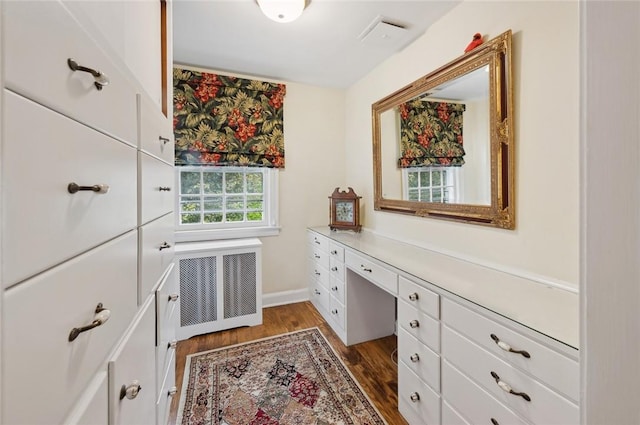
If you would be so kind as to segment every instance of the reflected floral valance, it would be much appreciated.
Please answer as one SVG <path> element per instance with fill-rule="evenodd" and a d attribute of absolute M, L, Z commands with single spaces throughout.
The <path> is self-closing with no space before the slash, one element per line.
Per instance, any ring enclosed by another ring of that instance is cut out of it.
<path fill-rule="evenodd" d="M 277 168 L 284 168 L 283 105 L 286 89 L 285 85 L 177 68 L 173 69 L 174 106 L 175 164 L 180 165 L 255 166 Z"/>
<path fill-rule="evenodd" d="M 464 164 L 463 131 L 463 113 L 465 109 L 465 104 L 427 101 L 417 99 L 399 105 L 401 157 L 397 160 L 400 168 L 435 166 L 460 166 Z"/>

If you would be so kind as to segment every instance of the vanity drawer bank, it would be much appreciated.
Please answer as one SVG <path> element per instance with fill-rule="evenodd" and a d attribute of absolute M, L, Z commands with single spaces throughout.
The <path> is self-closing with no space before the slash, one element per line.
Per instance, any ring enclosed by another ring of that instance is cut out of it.
<path fill-rule="evenodd" d="M 566 425 L 579 423 L 578 295 L 570 291 L 379 235 L 367 230 L 358 233 L 329 231 L 326 227 L 308 228 L 307 249 L 309 253 L 310 300 L 346 345 L 350 345 L 396 333 L 398 337 L 398 405 L 401 413 L 411 425 L 452 424 L 497 424 Z"/>

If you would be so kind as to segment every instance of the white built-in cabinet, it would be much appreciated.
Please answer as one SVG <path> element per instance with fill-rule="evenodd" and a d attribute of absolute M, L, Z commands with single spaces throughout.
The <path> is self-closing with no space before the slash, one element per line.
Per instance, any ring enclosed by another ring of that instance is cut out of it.
<path fill-rule="evenodd" d="M 173 139 L 171 122 L 161 111 L 160 2 L 81 2 L 49 1 L 0 2 L 3 74 L 2 79 L 2 219 L 1 228 L 2 346 L 0 352 L 2 378 L 0 420 L 2 424 L 131 425 L 167 424 L 170 400 L 175 393 L 175 355 L 178 291 L 174 269 L 173 192 Z M 114 34 L 145 33 L 123 51 L 109 41 Z"/>
<path fill-rule="evenodd" d="M 398 409 L 411 425 L 454 424 L 459 425 L 492 424 L 566 425 L 579 423 L 579 368 L 577 350 L 476 303 L 464 299 L 457 294 L 419 278 L 388 259 L 394 256 L 389 251 L 403 249 L 395 255 L 415 258 L 426 266 L 429 254 L 417 247 L 400 246 L 387 239 L 373 236 L 308 230 L 309 290 L 311 301 L 346 346 L 396 333 L 398 340 Z"/>

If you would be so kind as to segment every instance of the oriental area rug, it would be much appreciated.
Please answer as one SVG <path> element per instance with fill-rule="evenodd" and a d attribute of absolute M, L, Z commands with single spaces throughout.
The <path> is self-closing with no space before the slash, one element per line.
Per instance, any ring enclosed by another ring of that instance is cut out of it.
<path fill-rule="evenodd" d="M 387 425 L 318 328 L 303 330 L 187 356 L 185 372 L 176 424 L 183 425 L 347 425 Z"/>

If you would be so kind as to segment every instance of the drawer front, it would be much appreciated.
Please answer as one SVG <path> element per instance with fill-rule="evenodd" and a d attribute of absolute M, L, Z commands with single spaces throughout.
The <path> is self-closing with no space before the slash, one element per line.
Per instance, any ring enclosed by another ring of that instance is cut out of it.
<path fill-rule="evenodd" d="M 446 400 L 443 400 L 441 408 L 442 408 L 442 424 L 451 425 L 473 425 L 468 422 L 452 407 L 448 404 Z"/>
<path fill-rule="evenodd" d="M 136 91 L 125 75 L 110 61 L 108 57 L 59 2 L 52 1 L 38 2 L 10 1 L 4 5 L 3 29 L 4 69 L 5 85 L 9 88 L 90 126 L 134 145 L 136 141 Z M 72 71 L 67 62 L 71 57 L 81 65 L 100 71 L 108 77 L 110 83 L 99 91 L 94 84 L 94 78 L 88 72 Z M 37 122 L 31 117 L 31 122 Z"/>
<path fill-rule="evenodd" d="M 321 311 L 328 312 L 330 307 L 330 299 L 331 297 L 328 289 L 327 289 L 318 282 L 314 282 L 310 288 L 310 299 L 315 306 Z"/>
<path fill-rule="evenodd" d="M 111 425 L 152 424 L 156 422 L 156 392 L 155 349 L 155 303 L 152 298 L 145 303 L 125 339 L 108 363 L 109 377 L 109 416 Z M 125 397 L 122 391 L 139 388 L 139 392 L 129 393 Z"/>
<path fill-rule="evenodd" d="M 412 370 L 418 377 L 430 386 L 437 392 L 440 392 L 440 356 L 432 351 L 402 328 L 398 329 L 398 354 L 399 360 L 403 362 L 405 366 Z"/>
<path fill-rule="evenodd" d="M 398 295 L 398 275 L 394 272 L 355 254 L 349 251 L 345 252 L 345 261 L 347 266 L 352 270 L 394 295 Z"/>
<path fill-rule="evenodd" d="M 6 291 L 4 303 L 3 342 L 4 383 L 12 383 L 3 393 L 4 405 L 2 423 L 12 424 L 35 423 L 61 423 L 64 416 L 70 411 L 72 404 L 85 389 L 101 364 L 134 317 L 136 309 L 136 262 L 137 242 L 135 232 L 131 232 Z M 96 306 L 100 303 L 111 313 L 107 321 L 102 325 L 78 335 L 74 341 L 68 341 L 71 329 L 91 324 L 95 317 Z M 33 400 L 37 400 L 38 408 L 33 408 Z M 65 298 L 59 294 L 72 294 Z"/>
<path fill-rule="evenodd" d="M 344 263 L 341 262 L 337 259 L 331 256 L 330 257 L 330 262 L 329 267 L 331 274 L 332 277 L 334 277 L 339 280 L 343 281 L 345 280 L 344 273 Z"/>
<path fill-rule="evenodd" d="M 170 121 L 151 100 L 147 96 L 138 94 L 139 124 L 139 146 L 141 150 L 162 160 L 170 164 L 174 164 L 174 139 L 172 126 Z"/>
<path fill-rule="evenodd" d="M 148 295 L 152 293 L 153 289 L 159 282 L 161 278 L 173 261 L 174 255 L 174 218 L 173 214 L 169 214 L 147 224 L 139 228 L 140 236 L 140 295 L 138 300 L 141 305 Z"/>
<path fill-rule="evenodd" d="M 174 167 L 143 153 L 139 153 L 140 191 L 140 224 L 146 223 L 172 211 L 174 207 Z"/>
<path fill-rule="evenodd" d="M 318 234 L 310 231 L 307 233 L 308 237 L 308 242 L 313 246 L 320 249 L 325 252 L 328 252 L 329 248 L 329 239 L 324 236 Z"/>
<path fill-rule="evenodd" d="M 344 255 L 345 251 L 343 247 L 332 241 L 329 241 L 329 253 L 331 257 L 338 261 L 343 263 L 344 261 Z"/>
<path fill-rule="evenodd" d="M 156 406 L 157 416 L 157 425 L 167 425 L 169 422 L 169 416 L 172 400 L 177 394 L 177 389 L 175 383 L 175 353 L 172 353 L 167 369 L 167 373 L 163 382 L 163 385 L 158 395 L 158 401 Z"/>
<path fill-rule="evenodd" d="M 531 374 L 556 390 L 575 401 L 579 400 L 579 363 L 506 327 L 499 324 L 490 319 L 449 300 L 442 299 L 442 321 L 501 359 Z M 516 350 L 525 350 L 530 357 L 526 357 L 520 354 L 507 351 L 501 349 L 491 335 Z"/>
<path fill-rule="evenodd" d="M 448 362 L 444 361 L 442 366 L 443 382 L 443 388 L 442 397 L 466 418 L 472 424 L 491 424 L 493 419 L 499 424 L 527 425 L 528 424 L 504 405 L 498 401 L 452 366 Z M 445 421 L 445 416 L 443 410 L 443 423 L 450 423 Z"/>
<path fill-rule="evenodd" d="M 2 169 L 3 181 L 12 183 L 3 185 L 4 212 L 2 232 L 4 249 L 3 281 L 9 286 L 85 251 L 136 226 L 136 153 L 135 149 L 10 92 L 5 91 L 5 133 Z M 72 182 L 83 185 L 107 184 L 110 188 L 105 194 L 88 191 L 69 193 L 68 186 Z"/>
<path fill-rule="evenodd" d="M 330 275 L 327 269 L 315 263 L 312 272 L 314 277 L 316 281 L 322 285 L 325 289 L 329 289 L 330 285 Z"/>
<path fill-rule="evenodd" d="M 72 412 L 63 422 L 66 425 L 108 425 L 108 389 L 107 370 L 98 372 L 89 385 L 84 393 L 82 394 Z"/>
<path fill-rule="evenodd" d="M 398 324 L 411 335 L 416 338 L 436 352 L 440 352 L 440 325 L 438 321 L 427 315 L 413 308 L 403 301 L 398 301 Z"/>
<path fill-rule="evenodd" d="M 411 305 L 418 310 L 430 315 L 439 320 L 440 314 L 440 306 L 439 295 L 401 276 L 399 278 L 399 298 Z"/>
<path fill-rule="evenodd" d="M 330 288 L 332 296 L 336 298 L 340 303 L 345 304 L 345 285 L 343 281 L 335 279 L 332 275 L 331 277 L 330 284 Z"/>
<path fill-rule="evenodd" d="M 411 425 L 432 425 L 440 424 L 440 397 L 417 377 L 413 372 L 406 367 L 403 363 L 398 362 L 398 401 L 399 411 Z"/>
<path fill-rule="evenodd" d="M 333 320 L 336 325 L 341 329 L 345 329 L 345 309 L 344 305 L 339 302 L 332 296 L 330 299 L 330 313 Z"/>
<path fill-rule="evenodd" d="M 444 325 L 442 337 L 442 357 L 480 385 L 508 408 L 522 415 L 525 420 L 537 424 L 554 425 L 567 425 L 579 423 L 579 407 L 542 384 L 477 345 Z M 509 393 L 503 389 L 504 383 L 508 384 L 515 392 L 524 393 L 530 400 L 523 396 Z"/>
<path fill-rule="evenodd" d="M 176 330 L 179 325 L 179 291 L 175 271 L 175 267 L 171 266 L 162 283 L 156 292 L 156 305 L 157 317 L 156 322 L 157 382 L 158 386 L 162 385 L 164 375 L 165 375 L 169 360 L 175 351 L 177 342 Z"/>
<path fill-rule="evenodd" d="M 320 248 L 321 247 L 314 247 L 313 252 L 313 259 L 315 263 L 328 270 L 330 267 L 330 262 L 328 253 Z"/>

